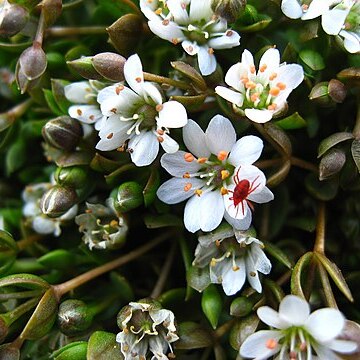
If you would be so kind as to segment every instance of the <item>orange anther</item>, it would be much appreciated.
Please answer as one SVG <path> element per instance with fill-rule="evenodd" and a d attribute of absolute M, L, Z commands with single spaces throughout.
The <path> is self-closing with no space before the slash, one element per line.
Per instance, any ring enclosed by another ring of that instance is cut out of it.
<path fill-rule="evenodd" d="M 201 164 L 205 163 L 208 159 L 205 157 L 201 157 L 199 158 L 198 158 L 197 162 Z"/>
<path fill-rule="evenodd" d="M 163 105 L 161 104 L 157 104 L 155 108 L 156 111 L 159 112 L 163 109 Z"/>
<path fill-rule="evenodd" d="M 303 11 L 307 11 L 309 6 L 310 5 L 304 4 L 300 7 L 302 7 Z"/>
<path fill-rule="evenodd" d="M 111 139 L 112 138 L 114 134 L 112 133 L 110 133 L 107 135 L 107 139 Z"/>
<path fill-rule="evenodd" d="M 254 74 L 256 71 L 256 69 L 254 65 L 251 65 L 250 68 L 249 67 L 251 73 Z"/>
<path fill-rule="evenodd" d="M 89 118 L 92 122 L 95 118 L 94 115 L 90 115 Z"/>
<path fill-rule="evenodd" d="M 240 269 L 239 266 L 235 265 L 232 267 L 233 272 L 234 271 L 238 271 Z"/>
<path fill-rule="evenodd" d="M 268 339 L 266 342 L 266 347 L 269 349 L 273 350 L 278 344 L 278 342 L 274 339 Z"/>
<path fill-rule="evenodd" d="M 192 184 L 190 183 L 186 183 L 184 187 L 184 191 L 186 192 L 190 190 L 192 188 Z"/>
<path fill-rule="evenodd" d="M 184 160 L 187 162 L 191 162 L 195 159 L 193 155 L 190 153 L 185 153 L 184 156 Z"/>
<path fill-rule="evenodd" d="M 119 95 L 119 94 L 124 88 L 124 86 L 122 85 L 120 85 L 116 87 L 115 90 L 116 94 Z"/>
<path fill-rule="evenodd" d="M 260 72 L 264 72 L 267 68 L 267 66 L 268 65 L 264 64 L 260 67 L 259 71 L 260 69 Z"/>
<path fill-rule="evenodd" d="M 229 30 L 225 33 L 225 35 L 230 37 L 231 36 L 233 35 L 233 31 Z"/>
<path fill-rule="evenodd" d="M 166 26 L 168 25 L 170 21 L 167 19 L 166 19 L 162 21 L 162 23 L 165 27 Z"/>
<path fill-rule="evenodd" d="M 228 156 L 228 152 L 223 150 L 222 150 L 218 153 L 217 158 L 221 161 L 225 160 Z"/>
<path fill-rule="evenodd" d="M 216 241 L 215 239 L 215 244 L 218 248 L 221 244 L 221 241 L 218 239 Z"/>
<path fill-rule="evenodd" d="M 112 108 L 110 111 L 115 114 L 117 113 L 117 109 L 116 108 Z"/>
<path fill-rule="evenodd" d="M 157 134 L 162 135 L 164 134 L 164 130 L 160 129 L 158 129 L 157 132 Z"/>
<path fill-rule="evenodd" d="M 243 82 L 245 84 L 249 82 L 249 81 L 248 77 L 244 76 L 243 75 L 240 79 L 242 83 Z"/>
<path fill-rule="evenodd" d="M 280 89 L 277 87 L 272 88 L 270 89 L 269 94 L 273 96 L 277 96 L 280 92 Z"/>
<path fill-rule="evenodd" d="M 275 79 L 277 77 L 277 73 L 273 72 L 275 73 L 273 73 L 269 76 L 269 80 L 271 81 Z"/>
<path fill-rule="evenodd" d="M 214 53 L 214 49 L 210 47 L 208 49 L 208 53 L 211 55 L 215 54 Z"/>
<path fill-rule="evenodd" d="M 259 98 L 260 93 L 259 95 L 259 93 L 255 93 L 251 95 L 250 98 L 252 102 L 254 102 L 258 100 Z"/>
<path fill-rule="evenodd" d="M 275 110 L 277 106 L 275 103 L 272 104 L 267 107 L 268 110 Z"/>
<path fill-rule="evenodd" d="M 136 79 L 135 77 L 136 82 L 140 83 L 142 81 L 141 77 L 137 77 Z"/>
<path fill-rule="evenodd" d="M 284 90 L 286 88 L 286 84 L 282 83 L 283 82 L 279 82 L 275 85 L 281 90 Z"/>
<path fill-rule="evenodd" d="M 187 3 L 181 3 L 181 8 L 185 10 L 187 5 L 185 4 Z"/>
<path fill-rule="evenodd" d="M 171 41 L 174 45 L 177 45 L 179 42 L 180 41 L 176 38 L 172 38 Z"/>
<path fill-rule="evenodd" d="M 189 172 L 185 172 L 183 175 L 183 178 L 190 178 L 190 176 Z"/>
<path fill-rule="evenodd" d="M 256 85 L 257 84 L 251 81 L 248 81 L 245 85 L 246 88 L 249 89 L 255 89 Z"/>
<path fill-rule="evenodd" d="M 80 117 L 82 114 L 82 113 L 81 109 L 77 109 L 77 113 Z"/>
<path fill-rule="evenodd" d="M 165 140 L 164 139 L 162 136 L 158 136 L 157 139 L 159 143 L 161 143 Z"/>

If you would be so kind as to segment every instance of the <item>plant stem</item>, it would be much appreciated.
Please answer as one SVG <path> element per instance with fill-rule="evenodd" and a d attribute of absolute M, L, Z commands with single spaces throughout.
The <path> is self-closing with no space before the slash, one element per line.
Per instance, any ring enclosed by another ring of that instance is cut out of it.
<path fill-rule="evenodd" d="M 192 87 L 187 83 L 183 81 L 176 80 L 169 78 L 149 73 L 145 72 L 143 72 L 144 78 L 145 80 L 154 82 L 162 84 L 167 84 L 184 90 L 188 90 Z"/>
<path fill-rule="evenodd" d="M 59 37 L 77 35 L 102 35 L 107 34 L 106 29 L 105 27 L 101 26 L 93 26 L 89 27 L 54 27 L 48 28 L 46 31 L 46 36 Z"/>
<path fill-rule="evenodd" d="M 18 241 L 17 241 L 16 245 L 17 244 L 19 251 L 21 251 L 28 247 L 30 245 L 34 243 L 43 238 L 43 236 L 36 234 L 34 234 Z"/>
<path fill-rule="evenodd" d="M 291 160 L 291 164 L 296 166 L 313 172 L 317 174 L 318 174 L 319 170 L 317 166 L 311 163 L 299 158 L 295 157 L 292 156 L 290 160 Z"/>
<path fill-rule="evenodd" d="M 164 233 L 166 234 L 162 234 L 156 238 L 135 250 L 131 251 L 127 254 L 107 263 L 89 271 L 63 283 L 53 286 L 54 291 L 57 299 L 60 299 L 63 295 L 72 290 L 93 279 L 110 271 L 135 259 L 142 255 L 148 251 L 162 242 L 169 237 L 169 233 Z"/>
<path fill-rule="evenodd" d="M 162 292 L 163 289 L 167 279 L 174 259 L 176 247 L 178 243 L 174 242 L 168 254 L 164 264 L 161 270 L 160 275 L 150 296 L 151 298 L 155 299 L 159 297 Z"/>
<path fill-rule="evenodd" d="M 219 339 L 227 333 L 229 332 L 229 331 L 232 327 L 235 322 L 235 319 L 231 319 L 223 324 L 223 325 L 216 329 L 216 330 L 214 333 L 216 339 Z"/>
<path fill-rule="evenodd" d="M 4 314 L 2 315 L 5 316 L 7 321 L 6 322 L 8 326 L 9 326 L 20 317 L 27 312 L 37 305 L 41 297 L 37 297 L 39 298 L 33 298 L 27 301 L 16 308 L 12 311 L 11 311 Z"/>
<path fill-rule="evenodd" d="M 325 250 L 325 228 L 326 222 L 325 205 L 324 201 L 319 203 L 318 212 L 316 230 L 316 237 L 314 247 L 314 252 L 318 252 L 319 253 L 324 254 Z"/>

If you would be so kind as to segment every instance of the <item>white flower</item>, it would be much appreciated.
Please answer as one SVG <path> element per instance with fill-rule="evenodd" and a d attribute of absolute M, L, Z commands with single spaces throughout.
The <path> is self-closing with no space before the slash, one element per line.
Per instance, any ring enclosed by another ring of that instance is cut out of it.
<path fill-rule="evenodd" d="M 163 102 L 163 94 L 153 83 L 145 82 L 140 58 L 136 55 L 131 55 L 124 65 L 124 75 L 129 88 L 119 83 L 105 88 L 99 92 L 97 100 L 100 104 L 102 112 L 107 118 L 99 132 L 100 140 L 95 148 L 103 151 L 107 151 L 122 147 L 128 140 L 128 150 L 134 163 L 138 166 L 145 166 L 151 164 L 155 159 L 158 153 L 160 143 L 166 152 L 171 153 L 178 151 L 178 144 L 169 135 L 169 128 L 182 128 L 187 122 L 187 113 L 183 105 L 176 101 Z"/>
<path fill-rule="evenodd" d="M 279 313 L 267 306 L 260 307 L 257 312 L 260 319 L 268 325 L 279 330 L 263 330 L 255 333 L 245 340 L 240 349 L 240 356 L 247 358 L 253 358 L 259 360 L 265 360 L 280 352 L 279 356 L 275 359 L 284 360 L 309 360 L 313 359 L 326 360 L 341 360 L 336 354 L 336 352 L 347 354 L 354 351 L 357 347 L 356 343 L 351 341 L 337 339 L 344 327 L 345 323 L 345 319 L 341 312 L 336 309 L 330 308 L 325 308 L 317 310 L 310 314 L 310 308 L 308 303 L 303 299 L 293 295 L 288 295 L 280 302 Z M 317 357 L 313 355 L 315 351 Z"/>
<path fill-rule="evenodd" d="M 209 75 L 215 71 L 216 67 L 216 59 L 214 53 L 214 49 L 222 49 L 231 48 L 239 45 L 240 36 L 234 31 L 227 28 L 227 21 L 216 16 L 211 8 L 211 0 L 155 0 L 151 1 L 145 0 L 140 0 L 140 7 L 145 16 L 149 19 L 148 24 L 152 32 L 161 38 L 169 41 L 175 44 L 182 43 L 182 46 L 186 53 L 192 56 L 197 55 L 201 74 L 205 75 Z"/>
<path fill-rule="evenodd" d="M 171 311 L 161 308 L 160 304 L 154 300 L 149 300 L 145 299 L 138 302 L 131 302 L 121 310 L 118 316 L 118 324 L 122 330 L 116 337 L 116 341 L 120 343 L 121 351 L 126 360 L 130 360 L 151 359 L 147 355 L 150 350 L 152 354 L 151 360 L 167 360 L 175 356 L 172 352 L 171 343 L 177 341 L 179 338 L 176 333 L 175 320 L 174 315 Z M 166 356 L 167 349 L 170 348 L 170 353 Z"/>
<path fill-rule="evenodd" d="M 206 232 L 214 230 L 221 222 L 223 217 L 238 230 L 245 230 L 249 228 L 252 218 L 252 202 L 261 203 L 267 202 L 273 199 L 273 194 L 266 186 L 266 177 L 257 167 L 250 165 L 259 158 L 264 144 L 261 139 L 255 136 L 246 136 L 236 141 L 236 133 L 230 121 L 221 115 L 216 115 L 211 120 L 205 133 L 201 129 L 198 124 L 190 120 L 183 130 L 184 143 L 191 152 L 178 151 L 174 154 L 164 154 L 161 159 L 161 165 L 174 177 L 161 185 L 157 192 L 159 199 L 168 204 L 174 204 L 189 199 L 185 207 L 184 218 L 185 227 L 190 231 L 194 232 L 200 229 Z"/>
<path fill-rule="evenodd" d="M 269 274 L 271 270 L 271 263 L 263 251 L 263 243 L 246 232 L 237 231 L 228 226 L 222 226 L 213 232 L 199 237 L 199 243 L 195 251 L 195 258 L 192 265 L 202 268 L 209 266 L 210 272 L 210 278 L 212 283 L 221 283 L 226 295 L 232 295 L 238 292 L 243 287 L 246 277 L 253 289 L 260 293 L 262 288 L 258 273 Z"/>
<path fill-rule="evenodd" d="M 106 118 L 102 113 L 96 100 L 97 95 L 100 89 L 103 85 L 99 82 L 91 80 L 89 81 L 84 81 L 72 83 L 68 85 L 64 88 L 65 97 L 71 102 L 76 104 L 69 107 L 68 112 L 71 117 L 76 119 L 80 121 L 84 124 L 94 124 L 95 129 L 99 130 L 103 122 Z"/>
<path fill-rule="evenodd" d="M 308 20 L 313 19 L 320 16 L 324 13 L 329 10 L 332 5 L 339 2 L 339 0 L 314 0 L 310 1 L 296 0 L 282 0 L 281 7 L 282 12 L 289 18 L 296 19 L 300 18 L 303 20 Z"/>
<path fill-rule="evenodd" d="M 27 219 L 34 231 L 40 234 L 52 234 L 55 236 L 60 236 L 61 233 L 61 229 L 60 225 L 69 220 L 73 219 L 77 213 L 78 207 L 79 206 L 75 205 L 69 209 L 66 213 L 59 217 L 55 218 L 51 218 L 42 213 L 40 206 L 40 201 L 43 194 L 54 185 L 50 183 L 38 183 L 33 185 L 28 185 L 23 192 L 22 196 L 25 203 L 23 210 L 23 214 Z"/>
<path fill-rule="evenodd" d="M 283 111 L 286 106 L 286 100 L 290 93 L 294 89 L 303 81 L 304 75 L 302 67 L 297 64 L 280 64 L 280 55 L 278 49 L 270 48 L 263 55 L 260 61 L 259 68 L 257 72 L 254 63 L 253 55 L 246 49 L 243 53 L 240 62 L 230 67 L 225 77 L 225 82 L 234 89 L 230 89 L 222 86 L 215 87 L 215 92 L 222 97 L 232 103 L 235 108 L 251 120 L 258 123 L 264 123 L 272 119 L 273 116 Z"/>
<path fill-rule="evenodd" d="M 360 2 L 356 0 L 343 0 L 333 8 L 323 14 L 321 19 L 323 30 L 330 35 L 338 35 L 344 39 L 344 46 L 347 51 L 351 53 L 355 53 L 360 52 Z"/>

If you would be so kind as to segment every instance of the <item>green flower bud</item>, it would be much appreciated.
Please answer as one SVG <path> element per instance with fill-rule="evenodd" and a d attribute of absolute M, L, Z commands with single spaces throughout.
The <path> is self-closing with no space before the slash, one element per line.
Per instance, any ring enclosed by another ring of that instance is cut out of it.
<path fill-rule="evenodd" d="M 80 300 L 71 299 L 65 301 L 60 304 L 59 309 L 57 322 L 61 332 L 68 336 L 72 336 L 84 331 L 90 327 L 93 319 L 93 315 L 86 303 Z"/>
<path fill-rule="evenodd" d="M 72 187 L 76 189 L 82 188 L 87 185 L 89 176 L 89 172 L 88 168 L 77 166 L 72 167 L 64 167 L 66 168 L 58 167 L 54 175 L 56 181 L 59 185 Z"/>
<path fill-rule="evenodd" d="M 22 30 L 25 26 L 29 18 L 29 14 L 27 10 L 21 6 L 16 4 L 9 4 L 9 2 L 5 0 L 1 9 L 0 10 L 0 36 L 10 37 L 16 34 Z"/>
<path fill-rule="evenodd" d="M 46 55 L 40 43 L 36 41 L 34 41 L 32 46 L 23 51 L 19 58 L 19 64 L 20 68 L 24 75 L 29 81 L 34 80 L 38 78 L 45 72 L 47 65 L 47 60 Z"/>
<path fill-rule="evenodd" d="M 50 145 L 56 148 L 61 149 L 68 151 L 72 150 L 76 147 L 82 136 L 83 132 L 80 123 L 76 120 L 68 116 L 61 116 L 52 120 L 48 121 L 42 130 L 42 134 L 46 142 Z"/>
<path fill-rule="evenodd" d="M 211 5 L 211 7 L 215 14 L 225 19 L 230 22 L 234 22 L 245 8 L 247 0 L 212 0 Z"/>
<path fill-rule="evenodd" d="M 341 170 L 344 165 L 346 161 L 346 157 L 345 153 L 342 149 L 332 148 L 322 157 L 319 167 L 319 180 L 321 181 L 327 179 L 336 174 Z"/>
<path fill-rule="evenodd" d="M 247 315 L 252 311 L 253 303 L 246 297 L 242 296 L 237 298 L 232 301 L 230 308 L 230 313 L 232 316 L 239 317 L 243 317 Z"/>
<path fill-rule="evenodd" d="M 67 61 L 67 65 L 70 66 L 68 67 L 83 77 L 87 79 L 98 80 L 104 80 L 102 76 L 95 70 L 92 60 L 93 58 L 89 56 L 85 57 L 85 56 L 78 59 L 70 61 Z"/>
<path fill-rule="evenodd" d="M 142 205 L 144 200 L 143 197 L 143 189 L 137 182 L 131 181 L 123 183 L 119 186 L 117 196 L 114 202 L 114 206 L 117 211 L 122 212 L 126 212 L 134 209 Z"/>
<path fill-rule="evenodd" d="M 40 206 L 42 213 L 46 215 L 51 218 L 59 217 L 68 211 L 71 207 L 75 205 L 77 201 L 77 195 L 74 189 L 68 187 L 64 187 L 56 185 L 44 193 L 40 201 Z"/>
<path fill-rule="evenodd" d="M 92 60 L 93 65 L 96 71 L 105 78 L 112 81 L 124 81 L 124 71 L 123 71 L 126 60 L 124 57 L 118 54 L 109 52 L 106 52 L 95 55 Z"/>

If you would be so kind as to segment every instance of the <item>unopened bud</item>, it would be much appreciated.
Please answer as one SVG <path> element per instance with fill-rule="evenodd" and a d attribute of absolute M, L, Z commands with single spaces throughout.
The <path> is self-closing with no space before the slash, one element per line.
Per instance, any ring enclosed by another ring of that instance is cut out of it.
<path fill-rule="evenodd" d="M 42 130 L 42 134 L 46 142 L 50 145 L 56 148 L 61 149 L 68 151 L 72 150 L 76 147 L 82 136 L 83 132 L 80 123 L 76 120 L 68 116 L 61 116 L 52 120 L 51 120 L 46 123 Z"/>
<path fill-rule="evenodd" d="M 104 80 L 104 79 L 95 69 L 92 60 L 93 58 L 89 56 L 84 56 L 80 58 L 75 60 L 69 61 L 67 61 L 67 66 L 74 71 L 84 78 L 94 80 Z"/>
<path fill-rule="evenodd" d="M 346 161 L 346 157 L 345 153 L 342 149 L 332 148 L 322 157 L 319 167 L 319 180 L 321 181 L 327 179 L 336 174 L 341 170 L 344 165 Z"/>
<path fill-rule="evenodd" d="M 79 189 L 87 185 L 89 177 L 89 172 L 87 168 L 78 166 L 71 167 L 62 167 L 64 168 L 58 167 L 54 175 L 56 181 L 59 185 L 72 187 L 75 189 Z"/>
<path fill-rule="evenodd" d="M 336 79 L 331 79 L 328 85 L 328 89 L 329 95 L 334 102 L 338 103 L 342 103 L 344 100 L 346 96 L 347 92 L 345 85 L 340 81 Z"/>
<path fill-rule="evenodd" d="M 40 43 L 36 41 L 34 41 L 32 46 L 23 51 L 23 52 L 20 56 L 19 60 L 19 64 L 20 68 L 24 75 L 29 81 L 34 80 L 38 78 L 45 72 L 47 65 L 47 60 L 46 55 Z"/>
<path fill-rule="evenodd" d="M 309 95 L 309 99 L 315 102 L 319 105 L 325 107 L 333 105 L 334 103 L 329 94 L 328 85 L 330 84 L 327 82 L 320 82 L 313 87 Z"/>
<path fill-rule="evenodd" d="M 52 25 L 57 19 L 61 14 L 62 8 L 62 0 L 42 0 L 38 6 L 41 10 L 43 14 L 46 27 L 48 27 Z"/>
<path fill-rule="evenodd" d="M 5 0 L 0 10 L 0 35 L 2 36 L 9 37 L 14 35 L 21 31 L 25 26 L 28 20 L 29 14 L 27 10 L 21 6 L 16 4 L 11 4 L 6 0 Z"/>
<path fill-rule="evenodd" d="M 73 206 L 77 203 L 78 198 L 75 190 L 69 187 L 65 187 L 57 185 L 52 187 L 52 188 L 45 192 L 41 199 L 40 206 L 42 213 L 46 215 L 51 218 L 55 218 L 60 216 L 64 214 Z"/>
<path fill-rule="evenodd" d="M 144 200 L 143 195 L 143 189 L 137 182 L 131 181 L 123 184 L 119 186 L 117 196 L 114 202 L 114 206 L 117 211 L 122 212 L 126 212 L 134 209 L 142 205 Z"/>
<path fill-rule="evenodd" d="M 68 336 L 72 336 L 82 332 L 89 328 L 91 324 L 93 319 L 93 315 L 90 310 L 86 303 L 80 300 L 71 299 L 65 301 L 61 303 L 59 307 L 58 318 L 57 322 L 61 332 Z"/>
<path fill-rule="evenodd" d="M 232 301 L 230 308 L 230 313 L 232 316 L 239 317 L 243 317 L 247 315 L 252 311 L 253 305 L 252 301 L 250 301 L 248 297 L 243 296 L 237 298 Z"/>
<path fill-rule="evenodd" d="M 234 22 L 245 8 L 247 0 L 212 0 L 211 3 L 211 7 L 215 14 L 225 19 L 230 22 Z"/>
<path fill-rule="evenodd" d="M 0 132 L 4 131 L 6 129 L 13 124 L 16 118 L 10 113 L 4 113 L 0 114 Z"/>
<path fill-rule="evenodd" d="M 105 78 L 112 81 L 124 81 L 124 71 L 123 71 L 126 60 L 124 57 L 118 54 L 109 52 L 106 52 L 95 55 L 92 60 L 93 65 L 96 71 Z"/>

